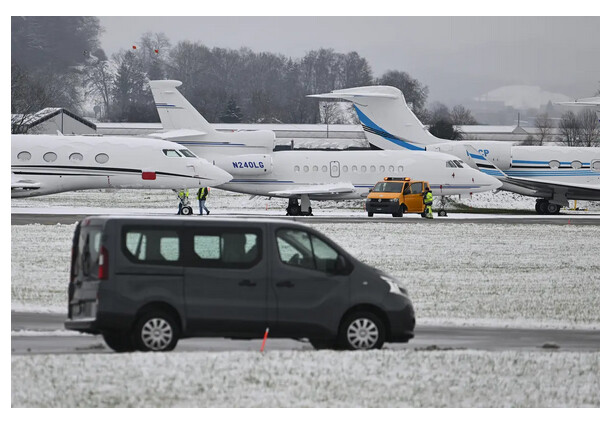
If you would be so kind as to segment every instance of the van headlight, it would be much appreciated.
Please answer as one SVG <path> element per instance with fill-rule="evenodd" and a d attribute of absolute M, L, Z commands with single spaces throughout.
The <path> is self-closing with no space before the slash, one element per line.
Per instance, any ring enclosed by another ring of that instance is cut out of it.
<path fill-rule="evenodd" d="M 392 277 L 391 277 L 381 274 L 380 276 L 382 280 L 383 280 L 388 284 L 390 288 L 389 293 L 403 295 L 401 296 L 406 296 L 406 293 L 402 290 L 397 281 L 397 280 Z"/>
<path fill-rule="evenodd" d="M 398 203 L 399 202 L 399 198 L 395 198 L 394 197 L 393 202 Z"/>

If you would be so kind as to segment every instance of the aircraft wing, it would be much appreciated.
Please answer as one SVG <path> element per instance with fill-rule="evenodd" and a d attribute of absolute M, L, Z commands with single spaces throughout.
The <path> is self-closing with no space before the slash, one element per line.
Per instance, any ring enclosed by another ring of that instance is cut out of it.
<path fill-rule="evenodd" d="M 196 138 L 200 138 L 208 134 L 206 132 L 189 129 L 181 129 L 177 130 L 173 130 L 165 132 L 153 133 L 148 136 L 155 138 L 161 139 L 174 142 Z"/>
<path fill-rule="evenodd" d="M 338 194 L 355 192 L 356 188 L 350 183 L 336 183 L 332 184 L 314 185 L 301 186 L 279 191 L 272 191 L 268 194 L 285 197 L 292 197 L 305 194 L 313 196 Z"/>
<path fill-rule="evenodd" d="M 20 178 L 13 173 L 11 175 L 11 190 L 18 189 L 31 190 L 35 190 L 40 188 L 41 186 L 40 182 L 33 180 Z"/>
<path fill-rule="evenodd" d="M 513 177 L 507 177 L 507 179 L 503 181 L 504 184 L 508 184 L 534 190 L 541 193 L 550 194 L 556 191 L 566 192 L 568 197 L 579 198 L 588 198 L 587 200 L 600 200 L 600 184 L 595 184 L 564 183 L 562 182 L 545 180 L 529 179 Z"/>

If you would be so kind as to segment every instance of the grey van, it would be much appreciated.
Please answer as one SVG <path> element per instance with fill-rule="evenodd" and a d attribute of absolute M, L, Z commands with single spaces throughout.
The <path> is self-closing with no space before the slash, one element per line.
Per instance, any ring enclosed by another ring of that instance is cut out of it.
<path fill-rule="evenodd" d="M 415 314 L 406 291 L 390 276 L 355 259 L 327 237 L 306 225 L 285 220 L 246 218 L 197 220 L 191 217 L 141 217 L 97 216 L 86 218 L 77 225 L 73 239 L 68 297 L 68 319 L 64 322 L 67 329 L 102 335 L 107 345 L 115 351 L 166 351 L 174 349 L 180 338 L 197 337 L 262 338 L 267 327 L 271 338 L 307 338 L 315 348 L 371 349 L 380 348 L 384 342 L 406 342 L 414 336 Z"/>

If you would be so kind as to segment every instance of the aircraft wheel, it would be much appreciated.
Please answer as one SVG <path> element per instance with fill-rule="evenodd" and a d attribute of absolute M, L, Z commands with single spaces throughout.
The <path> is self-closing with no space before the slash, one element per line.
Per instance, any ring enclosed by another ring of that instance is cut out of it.
<path fill-rule="evenodd" d="M 190 207 L 185 206 L 181 208 L 181 214 L 184 215 L 188 215 L 192 214 L 192 208 Z"/>
<path fill-rule="evenodd" d="M 300 214 L 301 212 L 301 207 L 298 205 L 289 205 L 287 208 L 287 215 L 294 216 L 296 216 Z"/>
<path fill-rule="evenodd" d="M 547 214 L 548 210 L 547 211 L 549 202 L 547 200 L 543 199 L 537 201 L 535 208 L 538 214 L 544 215 Z"/>
<path fill-rule="evenodd" d="M 438 212 L 438 216 L 441 217 L 445 217 L 447 216 L 447 212 L 445 210 L 441 210 Z"/>
<path fill-rule="evenodd" d="M 547 206 L 547 214 L 554 215 L 558 214 L 559 213 L 561 208 L 559 205 L 551 203 L 548 203 Z"/>

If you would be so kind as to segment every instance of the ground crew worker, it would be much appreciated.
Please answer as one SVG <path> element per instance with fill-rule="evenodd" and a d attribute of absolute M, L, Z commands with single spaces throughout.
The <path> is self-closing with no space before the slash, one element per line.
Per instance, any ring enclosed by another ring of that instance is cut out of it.
<path fill-rule="evenodd" d="M 177 196 L 180 201 L 178 206 L 178 210 L 177 214 L 180 215 L 185 202 L 188 198 L 188 189 L 180 189 L 178 192 Z"/>
<path fill-rule="evenodd" d="M 431 219 L 433 218 L 432 210 L 433 196 L 431 191 L 428 187 L 424 193 L 424 196 L 423 201 L 425 205 L 425 217 Z"/>
<path fill-rule="evenodd" d="M 203 211 L 204 209 L 209 216 L 210 212 L 205 205 L 206 199 L 209 192 L 209 188 L 207 187 L 202 187 L 198 189 L 197 196 L 199 203 L 200 216 L 201 215 L 203 215 Z"/>

